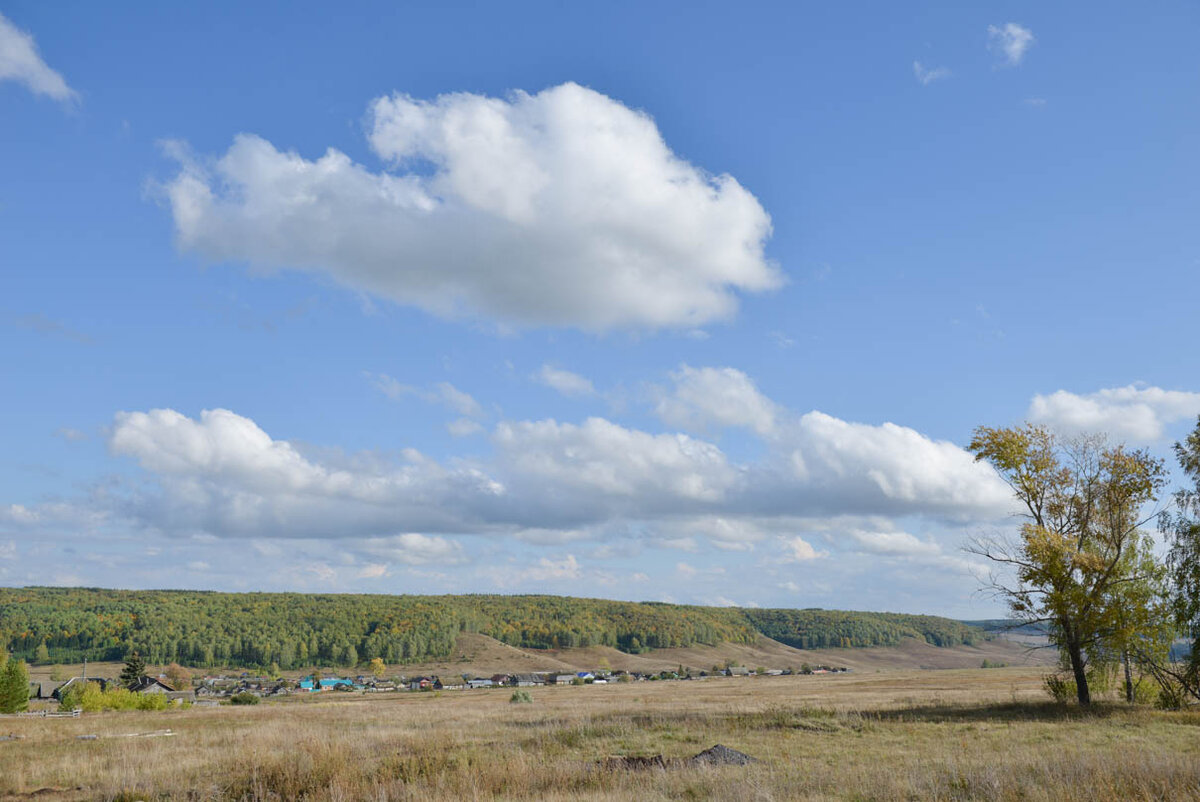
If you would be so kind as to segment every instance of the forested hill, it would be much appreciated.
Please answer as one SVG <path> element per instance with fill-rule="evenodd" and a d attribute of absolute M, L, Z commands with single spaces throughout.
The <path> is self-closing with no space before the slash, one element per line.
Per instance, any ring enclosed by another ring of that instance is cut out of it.
<path fill-rule="evenodd" d="M 136 591 L 38 587 L 0 589 L 0 644 L 17 656 L 39 663 L 121 659 L 135 650 L 152 663 L 175 661 L 192 666 L 236 665 L 265 666 L 274 663 L 285 669 L 316 664 L 351 666 L 378 656 L 390 663 L 449 657 L 459 632 L 478 632 L 519 648 L 561 648 L 603 645 L 635 653 L 651 649 L 753 642 L 761 634 L 800 648 L 894 645 L 906 637 L 922 638 L 940 647 L 974 642 L 985 637 L 982 631 L 948 619 L 927 616 L 812 610 L 773 610 L 726 608 L 544 596 L 460 595 L 432 596 L 336 595 L 284 593 L 231 593 L 188 591 Z"/>

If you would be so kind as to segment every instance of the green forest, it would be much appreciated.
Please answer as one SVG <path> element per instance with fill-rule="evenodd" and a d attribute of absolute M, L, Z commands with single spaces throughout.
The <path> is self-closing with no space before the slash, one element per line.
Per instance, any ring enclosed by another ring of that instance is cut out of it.
<path fill-rule="evenodd" d="M 747 609 L 742 612 L 758 632 L 768 637 L 794 647 L 803 649 L 884 646 L 898 645 L 904 638 L 922 639 L 936 646 L 945 647 L 973 644 L 985 638 L 985 631 L 961 622 L 935 616 L 808 609 Z"/>
<path fill-rule="evenodd" d="M 513 646 L 546 649 L 606 645 L 632 654 L 662 648 L 753 642 L 760 634 L 803 648 L 894 645 L 907 636 L 943 646 L 974 642 L 985 637 L 982 631 L 948 619 L 929 616 L 814 610 L 776 610 L 725 608 L 535 595 L 388 596 L 384 595 L 146 591 L 37 587 L 0 589 L 0 645 L 18 657 L 42 664 L 91 660 L 120 660 L 136 651 L 151 663 L 177 662 L 192 666 L 267 666 L 273 663 L 284 669 L 316 665 L 354 666 L 377 657 L 391 664 L 450 657 L 459 632 L 478 632 Z"/>

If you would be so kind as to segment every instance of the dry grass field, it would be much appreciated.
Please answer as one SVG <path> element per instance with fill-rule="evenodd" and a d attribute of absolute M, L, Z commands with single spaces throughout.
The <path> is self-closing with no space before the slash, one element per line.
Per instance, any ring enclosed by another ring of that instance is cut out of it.
<path fill-rule="evenodd" d="M 719 679 L 532 689 L 533 704 L 510 704 L 507 690 L 351 696 L 340 694 L 238 707 L 86 715 L 78 719 L 0 719 L 0 735 L 24 736 L 0 742 L 0 799 L 389 800 L 519 799 L 524 800 L 815 800 L 819 799 L 1158 800 L 1200 798 L 1200 713 L 1170 713 L 1109 703 L 1090 713 L 1048 703 L 1040 689 L 1041 668 L 1014 668 Z M 614 755 L 688 757 L 719 742 L 758 758 L 754 765 L 631 770 L 603 768 L 603 758 Z M 138 735 L 170 729 L 171 736 Z"/>

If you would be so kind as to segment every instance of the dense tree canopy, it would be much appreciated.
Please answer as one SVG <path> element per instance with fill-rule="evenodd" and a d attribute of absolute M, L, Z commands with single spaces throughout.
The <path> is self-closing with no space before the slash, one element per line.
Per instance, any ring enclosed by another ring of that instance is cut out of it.
<path fill-rule="evenodd" d="M 933 616 L 817 610 L 773 609 L 747 609 L 744 614 L 764 635 L 797 648 L 859 647 L 896 645 L 906 638 L 920 639 L 937 646 L 952 646 L 975 643 L 985 636 L 981 630 L 953 620 Z"/>
<path fill-rule="evenodd" d="M 136 591 L 60 588 L 0 588 L 0 641 L 20 655 L 31 655 L 44 643 L 53 661 L 122 660 L 136 651 L 151 664 L 278 666 L 285 669 L 316 665 L 350 666 L 378 659 L 389 665 L 450 656 L 459 632 L 480 632 L 510 645 L 531 648 L 559 648 L 607 645 L 627 652 L 725 642 L 752 643 L 761 632 L 791 644 L 812 647 L 890 645 L 905 637 L 918 637 L 943 646 L 969 641 L 982 633 L 949 620 L 923 616 L 783 610 L 753 610 L 541 596 L 410 596 Z"/>

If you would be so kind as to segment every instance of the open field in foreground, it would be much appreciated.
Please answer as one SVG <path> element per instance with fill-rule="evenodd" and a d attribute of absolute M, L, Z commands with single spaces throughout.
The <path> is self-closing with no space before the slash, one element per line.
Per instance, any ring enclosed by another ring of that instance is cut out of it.
<path fill-rule="evenodd" d="M 25 737 L 0 743 L 0 799 L 166 799 L 459 800 L 463 799 L 594 800 L 714 799 L 743 800 L 843 799 L 1150 800 L 1200 798 L 1200 713 L 1166 713 L 1109 703 L 1090 713 L 1046 703 L 1040 689 L 1041 669 L 1013 668 L 735 679 L 532 689 L 533 704 L 509 704 L 510 690 L 293 699 L 256 706 L 86 715 L 78 719 L 0 719 L 0 733 Z M 606 771 L 598 763 L 610 755 L 690 756 L 719 742 L 760 759 L 753 765 Z M 170 728 L 170 737 L 124 737 Z"/>

